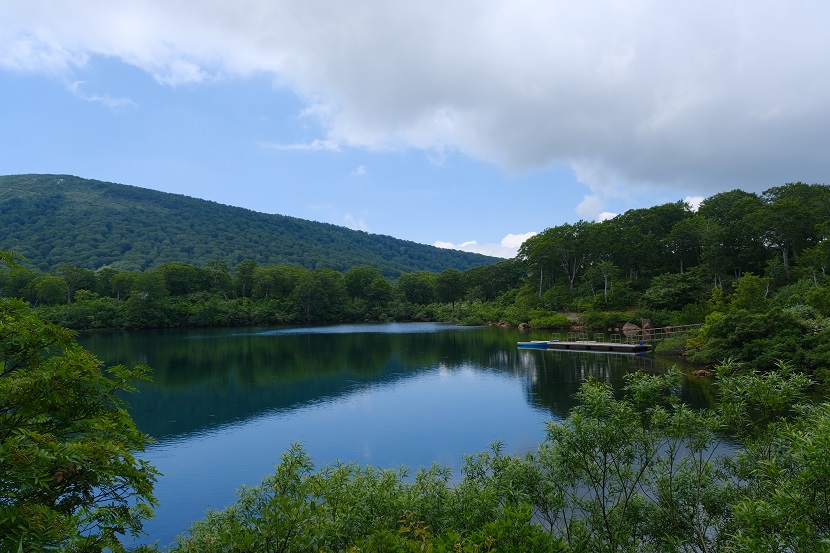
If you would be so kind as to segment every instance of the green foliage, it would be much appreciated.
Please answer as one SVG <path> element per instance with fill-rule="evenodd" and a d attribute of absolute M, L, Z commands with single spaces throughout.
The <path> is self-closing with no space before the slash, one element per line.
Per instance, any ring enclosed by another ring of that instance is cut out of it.
<path fill-rule="evenodd" d="M 621 327 L 627 321 L 633 318 L 632 314 L 610 311 L 597 311 L 591 310 L 583 314 L 580 321 L 591 329 L 605 331 L 612 328 Z"/>
<path fill-rule="evenodd" d="M 59 303 L 66 302 L 69 292 L 69 288 L 65 279 L 61 277 L 50 275 L 42 275 L 31 282 L 31 291 L 34 298 L 34 304 L 54 305 Z"/>
<path fill-rule="evenodd" d="M 438 300 L 442 302 L 451 303 L 453 310 L 455 306 L 455 302 L 462 298 L 466 292 L 466 286 L 461 272 L 456 269 L 449 268 L 438 274 L 435 279 L 435 293 Z"/>
<path fill-rule="evenodd" d="M 450 267 L 462 270 L 495 263 L 498 259 L 477 254 L 445 249 L 286 216 L 266 214 L 169 193 L 63 175 L 0 175 L 0 244 L 24 255 L 39 269 L 47 270 L 61 263 L 71 263 L 81 268 L 96 270 L 107 265 L 120 270 L 142 271 L 168 263 L 185 263 L 201 267 L 213 260 L 223 260 L 230 268 L 249 260 L 264 265 L 298 265 L 311 270 L 325 268 L 344 271 L 354 266 L 369 265 L 377 268 L 387 277 L 394 278 L 403 272 L 428 271 L 438 272 Z M 248 296 L 250 282 L 244 279 L 238 282 L 242 296 Z M 70 283 L 70 289 L 87 288 Z"/>
<path fill-rule="evenodd" d="M 237 502 L 225 510 L 212 512 L 203 520 L 193 524 L 187 537 L 181 537 L 173 551 L 240 551 L 497 551 L 501 550 L 534 552 L 561 551 L 563 545 L 532 522 L 532 507 L 523 501 L 527 466 L 524 461 L 502 455 L 496 445 L 493 451 L 468 458 L 464 470 L 467 476 L 459 486 L 449 486 L 449 470 L 439 466 L 423 469 L 410 481 L 406 471 L 379 470 L 354 464 L 334 464 L 315 471 L 310 458 L 298 444 L 294 444 L 283 456 L 274 473 L 256 487 L 240 489 Z"/>
<path fill-rule="evenodd" d="M 649 287 L 643 295 L 642 300 L 644 305 L 650 308 L 657 309 L 679 310 L 687 305 L 703 301 L 709 297 L 711 289 L 711 282 L 709 276 L 706 272 L 698 268 L 680 274 L 674 273 L 668 273 L 654 277 Z"/>
<path fill-rule="evenodd" d="M 531 313 L 531 317 L 529 323 L 533 328 L 555 329 L 568 328 L 571 324 L 571 323 L 566 315 L 557 313 L 551 313 L 540 310 L 533 310 Z"/>
<path fill-rule="evenodd" d="M 505 455 L 497 442 L 490 450 L 466 457 L 460 478 L 453 486 L 450 471 L 438 465 L 421 470 L 412 478 L 406 470 L 384 470 L 339 463 L 316 470 L 302 447 L 293 444 L 273 473 L 258 487 L 241 489 L 237 503 L 194 524 L 172 551 L 458 551 L 675 552 L 797 551 L 807 553 L 825 552 L 830 528 L 830 467 L 825 458 L 830 446 L 830 407 L 810 402 L 804 393 L 809 380 L 782 364 L 776 374 L 758 375 L 731 362 L 718 368 L 719 401 L 713 408 L 694 411 L 679 399 L 683 375 L 676 369 L 662 376 L 635 372 L 627 377 L 623 396 L 618 399 L 608 384 L 589 380 L 578 393 L 580 403 L 564 420 L 549 422 L 547 437 L 536 452 L 522 457 Z M 724 447 L 724 435 L 740 443 Z"/>
<path fill-rule="evenodd" d="M 305 322 L 318 321 L 338 321 L 345 306 L 346 292 L 342 274 L 329 269 L 322 269 L 303 275 L 299 280 L 292 294 L 296 309 L 300 319 Z"/>
<path fill-rule="evenodd" d="M 418 272 L 416 273 L 405 273 L 400 276 L 397 281 L 397 289 L 404 297 L 408 301 L 414 304 L 426 305 L 433 302 L 435 297 L 435 275 L 425 272 Z"/>
<path fill-rule="evenodd" d="M 734 292 L 729 298 L 730 306 L 734 309 L 741 309 L 752 312 L 761 312 L 765 310 L 767 306 L 767 286 L 763 279 L 749 273 L 745 273 L 739 280 Z"/>
<path fill-rule="evenodd" d="M 0 213 L 13 222 L 0 230 L 15 234 L 7 239 L 46 270 L 46 257 L 58 264 L 51 275 L 24 268 L 0 271 L 0 295 L 27 299 L 47 320 L 77 328 L 235 325 L 349 321 L 440 320 L 474 324 L 529 323 L 537 327 L 563 327 L 572 312 L 596 331 L 629 320 L 650 319 L 654 326 L 706 323 L 684 348 L 692 361 L 712 365 L 730 357 L 758 368 L 772 369 L 780 358 L 794 362 L 823 381 L 830 380 L 830 220 L 828 186 L 793 183 L 768 190 L 762 195 L 736 190 L 708 197 L 696 214 L 682 201 L 629 211 L 607 221 L 558 225 L 524 242 L 516 259 L 476 266 L 451 263 L 437 265 L 400 242 L 324 225 L 307 227 L 303 221 L 254 213 L 173 195 L 69 177 L 31 175 L 0 178 Z M 94 273 L 84 267 L 98 267 L 77 250 L 94 233 L 97 259 L 106 259 L 106 264 Z M 96 206 L 113 211 L 104 217 L 83 211 Z M 58 231 L 69 209 L 73 229 Z M 37 228 L 24 236 L 20 231 L 29 222 Z M 82 289 L 97 293 L 98 297 L 77 296 Z M 289 253 L 273 256 L 271 246 Z"/>
<path fill-rule="evenodd" d="M 147 368 L 115 366 L 102 373 L 100 361 L 75 343 L 72 332 L 39 320 L 22 301 L 0 299 L 0 475 L 0 551 L 83 551 L 122 550 L 117 536 L 126 533 L 135 535 L 141 531 L 142 521 L 150 516 L 155 502 L 152 492 L 157 473 L 152 467 L 134 456 L 143 449 L 149 438 L 136 429 L 118 394 L 133 390 L 130 382 L 137 378 L 147 378 Z"/>

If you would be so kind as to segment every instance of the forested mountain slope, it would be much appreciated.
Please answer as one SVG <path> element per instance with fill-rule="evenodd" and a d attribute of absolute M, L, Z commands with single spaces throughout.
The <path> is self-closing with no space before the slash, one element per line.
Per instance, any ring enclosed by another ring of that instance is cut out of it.
<path fill-rule="evenodd" d="M 267 214 L 170 193 L 64 175 L 0 175 L 0 249 L 14 251 L 24 256 L 36 267 L 45 271 L 59 263 L 70 263 L 80 267 L 96 269 L 107 265 L 126 270 L 143 270 L 167 262 L 180 262 L 202 266 L 213 260 L 225 261 L 231 266 L 251 258 L 261 264 L 296 264 L 311 269 L 326 267 L 341 271 L 357 265 L 372 265 L 388 276 L 415 271 L 439 271 L 451 267 L 461 270 L 494 263 L 498 259 L 471 253 L 449 250 L 332 225 L 278 215 Z"/>

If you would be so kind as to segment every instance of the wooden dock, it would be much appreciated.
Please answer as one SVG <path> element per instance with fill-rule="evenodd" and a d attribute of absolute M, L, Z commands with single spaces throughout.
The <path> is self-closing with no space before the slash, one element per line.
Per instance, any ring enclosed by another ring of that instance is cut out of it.
<path fill-rule="evenodd" d="M 633 343 L 621 343 L 594 341 L 552 341 L 545 341 L 518 342 L 518 347 L 524 349 L 535 349 L 548 350 L 593 352 L 612 353 L 629 353 L 633 354 L 646 352 L 651 350 L 651 345 L 645 342 Z"/>
<path fill-rule="evenodd" d="M 555 334 L 551 340 L 540 340 L 525 342 L 518 342 L 518 348 L 529 349 L 614 353 L 629 353 L 634 354 L 647 352 L 652 349 L 652 343 L 666 338 L 674 334 L 687 332 L 701 326 L 700 324 L 655 328 L 639 329 L 618 334 L 610 334 L 610 341 L 605 341 L 604 333 L 594 333 L 594 340 L 589 340 L 587 332 L 569 332 L 565 341 L 557 338 L 562 335 Z"/>

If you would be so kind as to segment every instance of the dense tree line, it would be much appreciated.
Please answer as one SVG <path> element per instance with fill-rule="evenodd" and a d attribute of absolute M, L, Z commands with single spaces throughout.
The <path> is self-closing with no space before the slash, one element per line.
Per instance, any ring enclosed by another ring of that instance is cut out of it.
<path fill-rule="evenodd" d="M 713 286 L 729 291 L 747 272 L 766 278 L 772 291 L 807 276 L 817 281 L 826 275 L 830 242 L 825 241 L 830 231 L 830 186 L 795 183 L 770 189 L 760 195 L 739 190 L 717 194 L 704 200 L 696 212 L 684 201 L 631 211 L 598 223 L 581 222 L 553 227 L 525 242 L 519 254 L 536 276 L 536 285 L 524 293 L 536 292 L 543 304 L 555 309 L 567 307 L 629 307 L 636 298 L 649 307 L 678 309 L 701 298 Z"/>
<path fill-rule="evenodd" d="M 95 271 L 64 262 L 44 272 L 34 268 L 0 272 L 0 296 L 21 297 L 37 307 L 45 319 L 73 328 L 203 326 L 405 320 L 451 320 L 466 324 L 527 323 L 535 327 L 564 328 L 575 324 L 601 330 L 647 319 L 657 326 L 704 323 L 704 327 L 685 344 L 675 345 L 697 362 L 712 364 L 729 357 L 769 369 L 781 358 L 794 360 L 815 376 L 826 374 L 830 355 L 830 283 L 827 273 L 830 262 L 830 186 L 793 183 L 757 194 L 736 190 L 707 197 L 696 212 L 684 201 L 632 210 L 604 222 L 580 222 L 552 227 L 524 242 L 517 258 L 461 270 L 457 269 L 404 271 L 392 278 L 377 266 L 359 264 L 340 271 L 328 267 L 308 268 L 298 265 L 263 265 L 255 259 L 244 259 L 233 265 L 216 259 L 199 266 L 171 260 L 139 272 L 104 266 Z"/>
<path fill-rule="evenodd" d="M 64 262 L 46 271 L 19 266 L 7 253 L 0 282 L 0 463 L 3 467 L 0 489 L 0 542 L 4 549 L 119 550 L 117 535 L 138 530 L 152 508 L 155 471 L 132 456 L 147 443 L 128 418 L 119 397 L 144 370 L 115 367 L 108 374 L 58 326 L 43 322 L 16 296 L 26 299 L 43 317 L 79 328 L 291 323 L 430 318 L 451 318 L 467 322 L 528 321 L 540 327 L 567 324 L 565 312 L 578 311 L 580 323 L 597 327 L 647 316 L 658 323 L 703 322 L 701 329 L 675 344 L 694 360 L 717 365 L 717 400 L 711 409 L 693 411 L 678 399 L 679 372 L 659 376 L 633 374 L 620 398 L 605 383 L 587 382 L 567 419 L 549 424 L 546 442 L 526 457 L 504 456 L 498 448 L 469 457 L 459 481 L 439 465 L 415 474 L 339 464 L 317 470 L 301 448 L 292 448 L 261 486 L 242 489 L 237 503 L 194 524 L 175 551 L 321 550 L 404 551 L 827 551 L 830 529 L 827 451 L 830 447 L 829 404 L 810 400 L 815 380 L 830 382 L 830 288 L 826 273 L 830 258 L 830 188 L 798 182 L 755 194 L 735 190 L 707 198 L 696 212 L 683 202 L 630 211 L 602 223 L 579 222 L 554 227 L 527 241 L 516 259 L 473 269 L 403 272 L 393 281 L 377 267 L 362 264 L 341 271 L 295 265 L 260 265 L 256 259 L 208 262 L 201 267 L 172 260 L 140 272 L 106 266 L 94 271 Z M 726 435 L 731 441 L 729 454 L 721 455 Z"/>
<path fill-rule="evenodd" d="M 798 183 L 768 189 L 761 195 L 738 190 L 717 194 L 704 200 L 696 212 L 683 202 L 630 211 L 600 223 L 581 222 L 553 227 L 523 243 L 518 257 L 526 264 L 529 277 L 517 294 L 517 300 L 543 312 L 571 310 L 583 313 L 583 320 L 605 323 L 640 316 L 651 318 L 658 326 L 705 322 L 703 328 L 680 347 L 695 361 L 711 364 L 730 358 L 751 364 L 757 369 L 774 369 L 777 360 L 790 359 L 825 381 L 830 360 L 830 284 L 827 273 L 830 256 L 830 186 Z"/>
<path fill-rule="evenodd" d="M 218 259 L 232 266 L 249 259 L 268 265 L 296 265 L 311 269 L 330 268 L 341 272 L 355 265 L 372 265 L 391 278 L 405 271 L 427 270 L 439 272 L 449 267 L 463 269 L 494 263 L 498 259 L 473 253 L 442 249 L 395 238 L 286 216 L 267 214 L 174 194 L 64 175 L 13 175 L 0 177 L 0 247 L 22 254 L 38 269 L 49 270 L 62 262 L 93 270 L 108 266 L 118 269 L 142 271 L 171 261 L 201 266 Z"/>
<path fill-rule="evenodd" d="M 717 366 L 717 401 L 709 409 L 694 410 L 680 400 L 681 373 L 675 370 L 663 375 L 631 373 L 621 396 L 604 382 L 586 381 L 578 394 L 578 403 L 564 420 L 548 422 L 546 440 L 534 451 L 522 457 L 503 454 L 500 446 L 467 457 L 459 479 L 439 464 L 410 474 L 407 468 L 382 469 L 341 462 L 318 469 L 300 446 L 291 446 L 275 469 L 259 486 L 240 488 L 238 502 L 195 523 L 170 551 L 462 551 L 571 552 L 664 551 L 691 552 L 796 551 L 809 553 L 826 551 L 830 533 L 830 465 L 825 460 L 830 443 L 830 408 L 809 398 L 810 379 L 782 361 L 774 371 L 759 374 L 747 365 L 729 361 Z M 146 368 L 113 367 L 104 373 L 98 360 L 79 347 L 67 330 L 40 321 L 30 307 L 20 300 L 1 299 L 0 310 L 0 546 L 4 550 L 123 551 L 119 536 L 139 532 L 155 503 L 152 492 L 157 471 L 135 457 L 149 439 L 135 428 L 121 400 L 132 379 L 147 377 Z"/>
<path fill-rule="evenodd" d="M 231 268 L 223 261 L 214 261 L 203 267 L 171 262 L 143 272 L 121 271 L 108 267 L 93 271 L 68 264 L 60 264 L 49 273 L 23 268 L 0 273 L 0 296 L 24 298 L 39 310 L 46 319 L 73 328 L 133 328 L 183 326 L 231 326 L 261 324 L 295 324 L 355 321 L 415 320 L 435 320 L 440 310 L 445 318 L 451 317 L 456 303 L 474 297 L 482 300 L 505 293 L 522 276 L 520 264 L 511 260 L 463 273 L 451 268 L 436 274 L 426 271 L 402 274 L 395 282 L 387 278 L 374 266 L 356 266 L 342 273 L 326 268 L 313 270 L 287 265 L 260 267 L 254 260 L 246 260 Z"/>

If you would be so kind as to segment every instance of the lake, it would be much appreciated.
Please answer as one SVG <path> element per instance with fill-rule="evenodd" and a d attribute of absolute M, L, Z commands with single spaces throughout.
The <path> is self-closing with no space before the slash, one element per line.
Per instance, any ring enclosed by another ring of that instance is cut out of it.
<path fill-rule="evenodd" d="M 550 338 L 549 333 L 487 327 L 460 327 L 438 323 L 393 323 L 379 324 L 231 329 L 198 329 L 84 333 L 78 341 L 107 364 L 145 364 L 153 367 L 154 382 L 138 384 L 139 393 L 129 395 L 130 411 L 139 428 L 156 439 L 143 456 L 162 472 L 155 490 L 160 503 L 156 518 L 145 524 L 148 535 L 139 542 L 169 545 L 209 508 L 220 509 L 233 502 L 239 485 L 257 485 L 292 442 L 301 442 L 318 467 L 339 460 L 387 468 L 403 465 L 414 469 L 437 462 L 452 468 L 458 476 L 464 455 L 486 450 L 493 441 L 502 441 L 506 453 L 521 454 L 534 449 L 545 438 L 545 421 L 562 419 L 574 404 L 574 395 L 585 378 L 592 377 L 619 385 L 627 371 L 665 371 L 667 364 L 651 356 L 518 350 L 516 341 Z M 710 390 L 690 382 L 683 393 L 692 405 L 708 405 Z"/>

